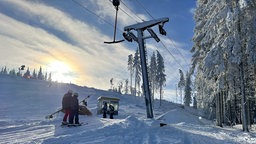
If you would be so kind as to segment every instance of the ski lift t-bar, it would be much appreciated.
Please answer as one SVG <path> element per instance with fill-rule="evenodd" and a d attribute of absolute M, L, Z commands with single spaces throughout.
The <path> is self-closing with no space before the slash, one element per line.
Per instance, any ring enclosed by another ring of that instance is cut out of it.
<path fill-rule="evenodd" d="M 113 0 L 112 2 L 116 10 L 115 24 L 114 27 L 114 37 L 113 41 L 111 42 L 103 42 L 109 44 L 124 42 L 123 41 L 125 40 L 118 40 L 118 42 L 115 38 L 116 38 L 116 31 L 117 27 L 116 29 L 117 25 L 117 20 L 118 6 L 120 5 L 120 1 L 118 0 Z"/>

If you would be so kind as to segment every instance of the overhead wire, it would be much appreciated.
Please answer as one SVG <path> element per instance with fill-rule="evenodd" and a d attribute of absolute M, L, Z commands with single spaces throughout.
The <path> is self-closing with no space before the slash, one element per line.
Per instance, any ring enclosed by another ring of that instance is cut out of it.
<path fill-rule="evenodd" d="M 176 58 L 166 46 L 162 41 L 160 41 L 162 45 L 173 58 L 178 65 L 183 69 L 183 67 L 178 61 Z"/>
<path fill-rule="evenodd" d="M 125 3 L 121 0 L 121 2 L 129 11 L 133 12 Z M 136 17 L 141 20 L 144 21 L 142 18 L 135 14 Z M 128 13 L 123 10 L 123 12 L 125 12 L 128 16 L 130 14 L 127 14 Z M 137 21 L 136 21 L 137 23 L 139 22 Z M 111 1 L 112 0 L 110 0 L 110 1 Z"/>
<path fill-rule="evenodd" d="M 71 0 L 85 10 L 97 17 L 102 20 L 106 23 L 114 28 L 115 27 L 114 24 L 113 24 L 110 22 L 106 20 L 102 17 L 97 14 L 91 10 L 87 8 L 83 5 L 75 0 Z M 123 30 L 119 29 L 120 28 L 116 28 L 122 33 L 123 33 Z M 126 72 L 123 70 L 122 70 L 121 74 L 122 72 L 122 74 Z M 118 74 L 116 75 L 120 76 L 122 75 Z"/>
<path fill-rule="evenodd" d="M 167 50 L 170 55 L 172 55 L 172 57 L 174 57 L 171 52 L 169 52 L 168 48 Z M 159 51 L 160 51 L 159 48 L 158 48 L 154 46 L 155 49 Z M 179 78 L 177 77 L 173 77 L 178 81 L 179 81 Z M 165 56 L 162 57 L 167 58 Z M 180 64 L 179 66 L 181 66 Z M 164 46 L 165 48 L 165 45 Z M 177 63 L 177 62 L 176 61 L 176 63 Z"/>
<path fill-rule="evenodd" d="M 174 47 L 179 53 L 182 57 L 184 61 L 185 61 L 188 66 L 189 64 L 185 58 L 185 57 L 180 51 L 177 47 L 175 43 L 170 37 L 167 33 L 168 40 L 169 39 Z"/>
<path fill-rule="evenodd" d="M 135 19 L 124 10 L 120 7 L 119 9 L 122 11 L 132 19 L 136 20 L 134 21 L 137 22 L 137 23 L 139 22 Z"/>
<path fill-rule="evenodd" d="M 106 20 L 102 17 L 97 14 L 91 10 L 87 8 L 83 5 L 75 0 L 71 0 L 75 3 L 81 7 L 85 10 L 97 17 L 102 20 L 106 23 L 113 27 L 115 26 L 110 22 Z M 163 46 L 173 58 L 180 67 L 182 68 L 182 66 L 177 60 L 173 54 L 171 52 L 162 41 L 161 42 Z M 127 9 L 131 11 L 133 13 L 134 13 L 135 16 L 142 21 L 143 21 L 145 20 L 135 14 L 125 3 L 121 1 Z M 139 22 L 135 19 L 123 9 L 121 8 L 119 9 L 122 11 L 127 15 L 138 23 Z M 150 17 L 154 19 L 154 18 L 145 8 L 141 3 L 139 3 L 142 8 L 147 12 Z M 117 28 L 120 32 L 124 32 L 121 29 Z M 111 0 L 108 1 L 112 2 Z M 139 2 L 137 0 L 135 1 Z M 173 43 L 174 45 L 174 42 Z"/>
<path fill-rule="evenodd" d="M 87 8 L 83 5 L 75 0 L 71 0 L 85 10 L 97 17 L 104 21 L 104 22 L 108 24 L 114 28 L 115 27 L 114 24 L 113 24 L 110 22 L 106 20 L 102 17 L 97 14 L 91 10 Z M 117 28 L 121 33 L 124 31 L 122 30 L 118 28 Z"/>
<path fill-rule="evenodd" d="M 175 61 L 181 68 L 182 70 L 183 68 L 183 67 L 178 61 L 176 58 L 167 47 L 162 41 L 160 41 L 163 46 Z M 139 5 L 143 8 L 152 19 L 155 19 L 143 5 L 139 2 L 137 1 L 139 0 L 136 0 Z M 133 14 L 134 12 L 130 10 L 130 9 L 125 3 L 121 1 Z M 144 20 L 143 19 L 139 17 L 143 22 Z M 110 1 L 112 0 L 108 0 Z M 134 15 L 136 15 L 135 13 Z M 175 48 L 175 45 L 174 46 Z"/>
<path fill-rule="evenodd" d="M 106 23 L 113 27 L 115 26 L 110 22 L 106 20 L 102 17 L 97 14 L 91 10 L 87 8 L 83 5 L 75 0 L 71 0 L 75 3 L 87 11 L 104 21 Z M 163 42 L 161 40 L 161 43 L 163 46 L 168 52 L 180 67 L 183 69 L 182 66 L 171 52 Z M 139 2 L 137 1 L 139 0 L 136 0 L 139 4 L 147 13 L 150 17 L 154 19 L 154 18 L 144 6 Z M 172 40 L 172 39 L 169 38 L 169 39 L 172 43 L 174 47 L 180 54 L 180 56 L 181 54 L 184 60 L 185 60 L 184 56 L 182 54 L 178 49 Z M 139 22 L 135 19 L 123 9 L 121 7 L 120 10 L 121 10 L 127 15 L 133 19 L 137 22 Z M 126 7 L 136 16 L 136 14 L 122 1 L 121 1 L 125 6 Z M 137 19 L 138 17 L 141 21 L 145 21 L 143 19 L 137 16 Z M 117 28 L 122 34 L 123 31 L 121 29 Z M 110 0 L 109 1 L 112 3 L 112 1 Z"/>
<path fill-rule="evenodd" d="M 152 19 L 155 19 L 144 6 L 137 0 L 135 0 L 146 12 Z"/>
<path fill-rule="evenodd" d="M 167 37 L 171 42 L 176 51 L 178 51 L 178 52 L 182 57 L 186 64 L 189 65 L 187 61 L 183 55 L 177 47 L 174 42 L 167 33 Z M 152 19 L 155 19 L 150 13 L 143 5 L 142 3 L 137 0 L 135 0 L 145 11 Z M 178 62 L 174 56 L 175 55 L 171 54 L 170 50 L 166 47 L 164 43 L 161 41 L 162 45 L 167 49 L 168 53 L 170 53 L 170 54 L 181 67 L 182 68 L 181 64 L 179 63 Z"/>

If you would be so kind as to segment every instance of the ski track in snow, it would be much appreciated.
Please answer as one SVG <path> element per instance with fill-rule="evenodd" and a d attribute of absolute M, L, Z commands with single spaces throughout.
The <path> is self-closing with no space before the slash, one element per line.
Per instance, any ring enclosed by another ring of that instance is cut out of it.
<path fill-rule="evenodd" d="M 9 124 L 11 125 L 1 127 L 0 140 L 0 144 L 4 144 L 23 143 L 38 143 L 42 142 L 43 139 L 48 137 L 53 136 L 54 132 L 54 125 L 50 124 L 43 124 L 40 122 L 34 122 L 23 124 L 20 122 L 19 122 L 15 124 Z"/>
<path fill-rule="evenodd" d="M 97 115 L 92 117 L 84 116 L 80 116 L 81 122 L 88 122 L 88 124 L 77 127 L 61 127 L 60 124 L 63 115 L 59 114 L 53 120 L 19 121 L 3 121 L 1 126 L 0 141 L 1 144 L 11 143 L 35 143 L 54 144 L 58 143 L 77 144 L 99 144 L 109 142 L 121 144 L 139 144 L 143 143 L 148 144 L 167 144 L 171 143 L 176 144 L 190 144 L 197 143 L 202 144 L 206 143 L 209 144 L 230 143 L 234 144 L 245 143 L 250 136 L 245 134 L 245 139 L 241 139 L 237 138 L 237 132 L 235 131 L 225 129 L 217 128 L 207 125 L 190 124 L 186 123 L 169 124 L 163 127 L 159 127 L 159 121 L 155 120 L 143 119 L 140 115 L 140 111 L 137 107 L 137 115 L 125 115 L 117 116 L 116 119 L 104 119 Z"/>

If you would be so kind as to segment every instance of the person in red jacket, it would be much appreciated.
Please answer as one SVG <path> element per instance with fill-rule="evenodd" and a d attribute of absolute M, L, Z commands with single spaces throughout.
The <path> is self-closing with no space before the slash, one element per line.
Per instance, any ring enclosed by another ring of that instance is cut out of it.
<path fill-rule="evenodd" d="M 70 117 L 72 104 L 72 98 L 73 100 L 72 95 L 73 91 L 72 90 L 68 90 L 68 92 L 63 96 L 62 103 L 62 109 L 64 110 L 65 114 L 63 118 L 62 125 L 66 125 L 68 124 L 67 121 L 67 117 Z"/>

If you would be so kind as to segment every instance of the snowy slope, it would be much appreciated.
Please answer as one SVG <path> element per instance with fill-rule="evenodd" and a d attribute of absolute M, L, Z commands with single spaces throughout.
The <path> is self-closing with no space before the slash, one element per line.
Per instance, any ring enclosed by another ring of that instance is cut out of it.
<path fill-rule="evenodd" d="M 147 119 L 144 103 L 144 99 L 128 95 L 122 95 L 115 93 L 99 90 L 93 88 L 81 87 L 70 84 L 62 84 L 54 83 L 50 86 L 47 82 L 35 80 L 29 80 L 18 78 L 14 78 L 0 75 L 0 139 L 0 144 L 26 143 L 63 144 L 99 144 L 103 143 L 120 144 L 184 144 L 203 144 L 207 143 L 211 144 L 228 143 L 256 143 L 256 135 L 254 132 L 250 133 L 245 133 L 237 128 L 219 128 L 214 126 L 209 122 L 198 117 L 196 112 L 191 113 L 189 108 L 182 109 L 177 105 L 167 102 L 163 102 L 163 106 L 159 108 L 158 100 L 154 107 L 155 119 Z M 93 116 L 80 116 L 80 121 L 88 124 L 80 127 L 64 128 L 60 126 L 63 117 L 63 113 L 56 114 L 53 119 L 48 120 L 44 117 L 57 110 L 61 105 L 61 100 L 63 95 L 69 88 L 80 94 L 79 99 L 83 99 L 88 95 L 92 95 L 88 101 L 88 108 L 93 112 Z M 119 115 L 113 117 L 116 119 L 103 119 L 100 115 L 96 115 L 97 99 L 100 96 L 110 96 L 120 98 L 120 106 Z M 160 122 L 168 123 L 163 127 L 158 126 Z"/>

